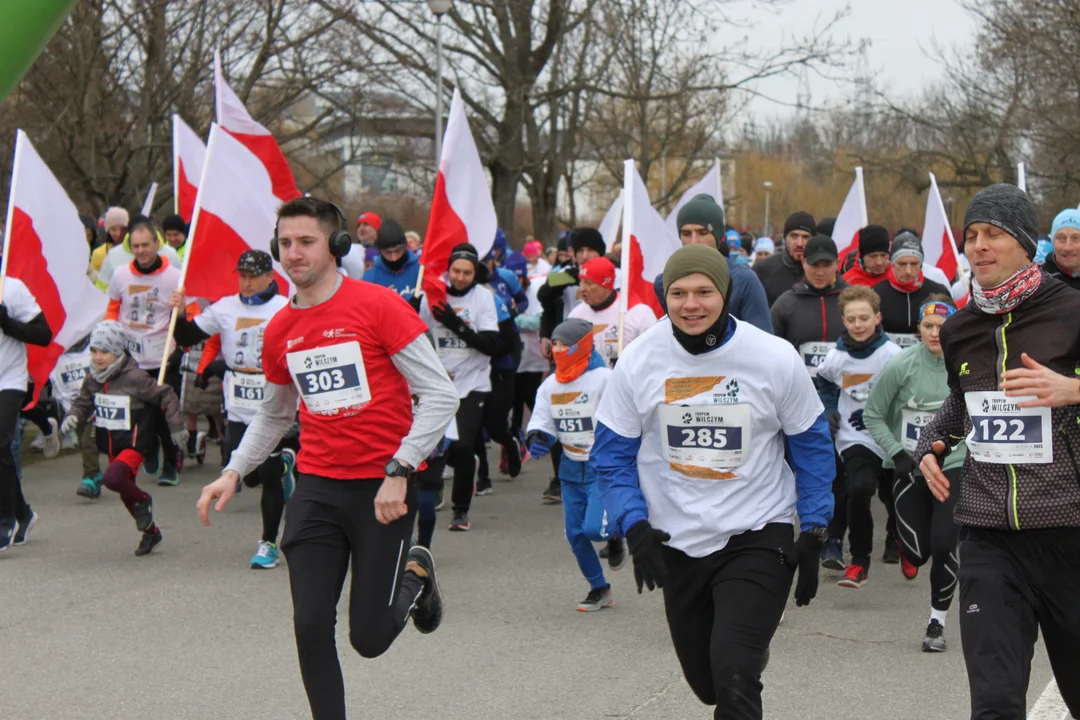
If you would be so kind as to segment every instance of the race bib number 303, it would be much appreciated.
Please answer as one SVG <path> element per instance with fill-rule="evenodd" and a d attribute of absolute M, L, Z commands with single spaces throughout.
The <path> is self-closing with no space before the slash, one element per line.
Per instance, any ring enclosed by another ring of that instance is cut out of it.
<path fill-rule="evenodd" d="M 358 410 L 371 400 L 371 394 L 359 342 L 353 341 L 310 350 L 287 353 L 286 358 L 289 370 L 308 410 L 316 414 L 335 415 L 342 411 Z"/>
<path fill-rule="evenodd" d="M 967 392 L 964 397 L 973 428 L 967 438 L 968 452 L 977 461 L 999 464 L 1047 464 L 1053 461 L 1053 438 L 1050 408 L 1019 409 L 1016 404 L 1034 397 L 1008 397 L 1002 392 Z"/>
<path fill-rule="evenodd" d="M 664 453 L 674 469 L 689 476 L 707 479 L 730 479 L 738 476 L 727 471 L 740 467 L 745 461 L 751 434 L 750 430 L 751 412 L 749 406 L 744 404 L 707 406 L 682 406 L 666 404 L 659 407 L 659 417 L 663 431 Z"/>

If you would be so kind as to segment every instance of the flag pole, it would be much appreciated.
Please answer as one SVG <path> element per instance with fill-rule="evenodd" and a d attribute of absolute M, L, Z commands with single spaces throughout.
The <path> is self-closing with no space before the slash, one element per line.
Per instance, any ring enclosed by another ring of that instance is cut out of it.
<path fill-rule="evenodd" d="M 16 135 L 9 200 L 4 232 L 2 256 L 0 256 L 0 298 L 1 303 L 4 280 L 9 266 L 9 252 L 12 233 L 13 219 L 19 174 L 22 145 L 25 141 L 25 133 L 19 128 Z"/>
<path fill-rule="evenodd" d="M 632 231 L 631 219 L 633 214 L 632 173 L 635 169 L 633 159 L 626 159 L 624 163 L 624 197 L 622 227 L 622 242 L 620 258 L 620 265 L 622 280 L 622 286 L 619 291 L 619 314 L 617 356 L 621 356 L 624 345 L 624 324 L 625 316 L 628 310 L 628 290 L 630 283 L 630 247 Z"/>
<path fill-rule="evenodd" d="M 196 228 L 201 212 L 202 194 L 207 184 L 207 174 L 210 164 L 211 155 L 217 136 L 220 131 L 218 125 L 212 123 L 207 145 L 207 149 L 199 184 L 196 195 L 192 218 L 189 228 L 190 245 L 184 255 L 180 271 L 180 276 L 177 289 L 183 290 L 186 280 L 186 275 L 195 247 Z M 167 361 L 172 351 L 173 337 L 180 309 L 172 308 L 170 316 L 170 320 L 161 364 L 158 376 L 158 385 L 164 385 Z"/>

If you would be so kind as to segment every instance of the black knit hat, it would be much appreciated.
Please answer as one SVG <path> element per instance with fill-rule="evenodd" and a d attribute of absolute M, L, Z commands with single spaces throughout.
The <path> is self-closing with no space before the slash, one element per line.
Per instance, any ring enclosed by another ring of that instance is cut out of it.
<path fill-rule="evenodd" d="M 797 230 L 804 231 L 812 235 L 815 233 L 816 225 L 814 218 L 810 213 L 803 211 L 797 211 L 789 216 L 785 222 L 783 231 L 785 237 L 790 233 Z"/>
<path fill-rule="evenodd" d="M 832 237 L 836 219 L 835 217 L 825 217 L 818 222 L 814 235 L 822 235 Z"/>
<path fill-rule="evenodd" d="M 467 260 L 473 264 L 475 271 L 475 284 L 486 284 L 490 278 L 490 272 L 487 265 L 480 261 L 476 248 L 471 243 L 461 243 L 453 247 L 448 262 L 448 267 L 458 260 Z"/>
<path fill-rule="evenodd" d="M 859 231 L 859 253 L 861 257 L 865 257 L 870 254 L 878 252 L 883 252 L 887 254 L 890 252 L 890 239 L 887 229 L 879 225 L 867 225 Z"/>
<path fill-rule="evenodd" d="M 971 200 L 965 213 L 964 222 L 965 231 L 972 224 L 978 222 L 988 223 L 1000 228 L 1017 240 L 1031 259 L 1035 257 L 1037 249 L 1037 216 L 1034 204 L 1026 192 L 1011 184 L 999 183 L 984 188 Z"/>
<path fill-rule="evenodd" d="M 396 221 L 392 219 L 383 219 L 377 232 L 377 237 L 375 243 L 375 247 L 380 250 L 399 248 L 403 248 L 407 247 L 407 241 L 403 227 Z"/>
<path fill-rule="evenodd" d="M 178 231 L 187 237 L 188 231 L 188 226 L 181 216 L 174 214 L 170 214 L 165 217 L 162 222 L 162 232 L 173 231 Z"/>
<path fill-rule="evenodd" d="M 682 227 L 688 224 L 701 225 L 714 234 L 719 245 L 725 230 L 725 217 L 723 209 L 719 206 L 714 198 L 710 195 L 703 193 L 695 196 L 680 209 L 677 215 L 677 229 L 681 231 Z"/>
<path fill-rule="evenodd" d="M 580 227 L 572 229 L 569 242 L 571 251 L 576 254 L 579 249 L 590 248 L 596 251 L 600 255 L 606 255 L 606 244 L 602 235 L 597 229 L 589 227 Z"/>

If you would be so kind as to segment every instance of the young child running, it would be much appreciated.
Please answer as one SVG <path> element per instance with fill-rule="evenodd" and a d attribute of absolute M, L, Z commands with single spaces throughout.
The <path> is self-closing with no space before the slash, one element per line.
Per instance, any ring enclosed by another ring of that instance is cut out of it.
<path fill-rule="evenodd" d="M 594 347 L 592 322 L 572 317 L 562 323 L 552 332 L 552 352 L 557 371 L 545 379 L 537 393 L 534 409 L 527 427 L 526 440 L 532 457 L 539 458 L 548 453 L 557 439 L 562 445 L 563 455 L 558 471 L 561 486 L 566 536 L 583 575 L 590 584 L 589 595 L 576 607 L 579 611 L 590 612 L 613 606 L 611 586 L 606 582 L 600 561 L 592 543 L 609 540 L 606 516 L 598 488 L 596 469 L 590 461 L 590 453 L 594 440 L 594 415 L 611 374 L 606 363 Z M 611 548 L 608 561 L 612 570 L 618 570 L 626 560 L 625 546 L 620 544 Z"/>
<path fill-rule="evenodd" d="M 872 289 L 864 286 L 851 286 L 841 293 L 838 302 L 845 329 L 818 369 L 818 378 L 822 392 L 838 392 L 839 427 L 836 436 L 836 447 L 843 461 L 846 488 L 851 561 L 838 585 L 847 588 L 860 588 L 868 578 L 873 537 L 872 499 L 887 479 L 882 464 L 886 454 L 867 432 L 863 419 L 864 409 L 877 376 L 890 358 L 902 350 L 888 339 L 881 327 L 880 298 Z"/>
<path fill-rule="evenodd" d="M 169 385 L 159 385 L 126 352 L 127 334 L 117 321 L 104 321 L 92 331 L 90 341 L 91 357 L 90 372 L 84 381 L 78 396 L 68 409 L 60 429 L 66 434 L 95 415 L 97 447 L 108 455 L 109 464 L 103 475 L 103 485 L 118 494 L 135 521 L 142 538 L 135 552 L 136 556 L 147 556 L 162 541 L 162 535 L 153 518 L 151 497 L 137 486 L 135 478 L 145 456 L 153 450 L 155 416 L 148 406 L 160 407 L 166 418 L 173 442 L 183 448 L 187 435 L 177 396 Z"/>

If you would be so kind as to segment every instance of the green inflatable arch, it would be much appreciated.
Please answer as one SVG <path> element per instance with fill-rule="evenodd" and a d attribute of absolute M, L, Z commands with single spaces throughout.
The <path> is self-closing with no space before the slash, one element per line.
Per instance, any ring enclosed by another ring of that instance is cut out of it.
<path fill-rule="evenodd" d="M 8 95 L 29 68 L 69 13 L 77 0 L 0 0 L 0 102 Z"/>

